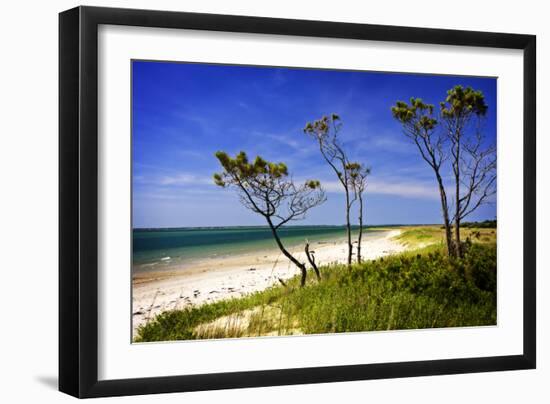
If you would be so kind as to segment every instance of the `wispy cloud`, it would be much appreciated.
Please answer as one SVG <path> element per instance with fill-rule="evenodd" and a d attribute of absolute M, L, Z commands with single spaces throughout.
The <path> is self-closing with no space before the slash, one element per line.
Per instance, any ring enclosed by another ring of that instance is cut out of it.
<path fill-rule="evenodd" d="M 166 186 L 169 185 L 200 185 L 211 184 L 212 180 L 210 177 L 200 176 L 191 173 L 187 173 L 179 173 L 175 175 L 165 176 L 161 177 L 158 181 L 158 184 Z"/>
<path fill-rule="evenodd" d="M 366 136 L 357 136 L 358 141 L 352 143 L 353 147 L 359 152 L 380 152 L 403 153 L 409 153 L 414 152 L 413 146 L 404 136 L 393 132 L 387 131 L 381 134 L 370 133 Z"/>
<path fill-rule="evenodd" d="M 367 187 L 367 191 L 375 194 L 392 195 L 404 197 L 428 199 L 437 199 L 439 198 L 437 190 L 434 184 L 419 183 L 411 182 L 401 182 L 371 181 Z"/>
<path fill-rule="evenodd" d="M 181 149 L 177 150 L 177 155 L 184 157 L 197 159 L 206 157 L 205 156 L 205 152 L 203 151 L 188 149 Z"/>
<path fill-rule="evenodd" d="M 152 175 L 135 175 L 133 178 L 134 183 L 145 186 L 177 187 L 182 185 L 193 186 L 212 185 L 213 183 L 211 177 L 187 172 L 180 172 L 174 171 L 168 174 Z"/>
<path fill-rule="evenodd" d="M 243 101 L 239 101 L 238 103 L 237 101 L 237 105 L 243 109 L 247 110 L 251 110 L 252 108 L 249 104 Z"/>
<path fill-rule="evenodd" d="M 296 150 L 302 150 L 303 148 L 297 140 L 290 136 L 285 134 L 273 134 L 269 133 L 255 132 L 255 135 L 263 137 L 269 139 Z"/>
<path fill-rule="evenodd" d="M 229 192 L 224 195 L 219 192 L 222 190 L 216 189 L 212 185 L 212 189 L 200 188 L 187 189 L 182 191 L 182 189 L 154 187 L 139 191 L 135 191 L 133 197 L 135 201 L 172 201 L 174 202 L 188 200 L 192 200 L 201 203 L 201 201 L 219 201 L 221 196 L 232 196 Z"/>
<path fill-rule="evenodd" d="M 421 182 L 409 181 L 401 181 L 394 179 L 386 179 L 378 178 L 368 182 L 366 194 L 389 195 L 411 198 L 430 199 L 436 199 L 439 197 L 434 184 Z M 336 181 L 321 181 L 323 188 L 330 193 L 340 193 L 344 192 L 342 185 Z"/>
<path fill-rule="evenodd" d="M 293 167 L 299 165 L 318 153 L 316 149 L 302 133 L 301 129 L 295 128 L 284 131 L 276 132 L 252 131 L 251 134 L 258 140 L 255 145 L 258 151 L 265 154 L 268 159 L 275 161 L 284 161 L 289 167 Z"/>

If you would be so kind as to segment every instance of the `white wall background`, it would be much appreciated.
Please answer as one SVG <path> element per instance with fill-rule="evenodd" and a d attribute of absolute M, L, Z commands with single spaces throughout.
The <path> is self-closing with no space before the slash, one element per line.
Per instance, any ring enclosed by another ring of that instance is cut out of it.
<path fill-rule="evenodd" d="M 0 383 L 0 400 L 7 403 L 30 402 L 69 402 L 71 398 L 56 391 L 57 377 L 57 74 L 57 13 L 80 3 L 62 0 L 55 3 L 34 1 L 4 3 L 2 9 L 0 79 Z M 453 4 L 452 12 L 440 1 L 413 2 L 402 0 L 364 2 L 351 0 L 315 1 L 282 0 L 267 2 L 247 0 L 130 1 L 89 1 L 87 5 L 142 8 L 281 17 L 426 27 L 528 33 L 538 35 L 538 217 L 538 370 L 509 372 L 267 388 L 120 398 L 109 399 L 110 402 L 143 403 L 170 402 L 208 403 L 217 401 L 246 403 L 314 401 L 319 403 L 339 401 L 354 402 L 460 403 L 469 402 L 519 402 L 547 403 L 550 399 L 548 384 L 550 380 L 550 323 L 548 313 L 550 305 L 550 275 L 544 270 L 550 263 L 550 237 L 541 230 L 550 223 L 549 213 L 541 208 L 550 203 L 550 192 L 546 175 L 550 170 L 550 163 L 542 153 L 550 147 L 550 139 L 544 136 L 550 129 L 544 113 L 550 109 L 550 102 L 542 94 L 549 89 L 550 55 L 550 27 L 547 22 L 548 11 L 544 2 L 531 0 L 511 3 L 464 0 Z"/>

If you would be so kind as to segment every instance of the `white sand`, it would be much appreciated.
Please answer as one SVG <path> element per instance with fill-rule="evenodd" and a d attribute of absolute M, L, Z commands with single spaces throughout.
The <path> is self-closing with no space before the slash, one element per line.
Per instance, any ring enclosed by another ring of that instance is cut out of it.
<path fill-rule="evenodd" d="M 278 252 L 264 252 L 217 259 L 211 259 L 199 262 L 192 268 L 179 271 L 150 273 L 135 275 L 133 281 L 133 330 L 163 311 L 183 308 L 240 296 L 253 292 L 263 290 L 279 282 L 278 278 L 285 280 L 301 273 L 288 259 Z M 362 256 L 365 261 L 404 251 L 405 247 L 392 238 L 400 234 L 400 229 L 386 232 L 381 232 L 379 236 L 370 235 L 362 242 Z M 316 261 L 320 266 L 332 263 L 345 263 L 347 258 L 347 245 L 344 241 L 329 243 L 316 243 L 311 245 L 310 249 L 315 252 Z M 307 262 L 302 246 L 292 249 L 292 253 L 302 262 Z M 315 276 L 311 269 L 307 276 Z"/>

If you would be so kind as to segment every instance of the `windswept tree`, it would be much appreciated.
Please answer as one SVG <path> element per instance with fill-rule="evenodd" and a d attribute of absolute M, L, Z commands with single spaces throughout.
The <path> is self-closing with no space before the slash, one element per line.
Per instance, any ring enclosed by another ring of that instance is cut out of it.
<path fill-rule="evenodd" d="M 486 139 L 483 132 L 483 119 L 488 109 L 483 92 L 457 85 L 448 91 L 445 100 L 440 103 L 439 118 L 434 117 L 434 105 L 426 104 L 419 98 L 411 98 L 410 103 L 399 101 L 392 108 L 392 115 L 401 123 L 405 133 L 416 145 L 422 157 L 434 171 L 439 189 L 448 250 L 449 255 L 460 257 L 463 253 L 460 235 L 461 221 L 482 205 L 489 202 L 496 191 L 496 146 Z M 446 189 L 443 180 L 443 163 L 450 158 L 454 186 L 453 193 L 454 213 L 451 219 Z M 452 227 L 454 223 L 454 241 L 452 235 Z"/>
<path fill-rule="evenodd" d="M 301 270 L 301 286 L 305 285 L 307 273 L 306 266 L 295 257 L 286 249 L 281 240 L 278 231 L 282 226 L 290 222 L 303 219 L 309 210 L 323 203 L 327 199 L 319 181 L 315 180 L 309 180 L 300 185 L 296 185 L 288 173 L 287 166 L 283 163 L 268 162 L 258 155 L 253 162 L 249 162 L 246 153 L 241 151 L 233 158 L 223 151 L 218 151 L 215 155 L 223 168 L 223 172 L 214 174 L 213 178 L 216 185 L 226 188 L 233 188 L 237 190 L 241 203 L 248 209 L 264 217 L 281 252 L 294 264 Z"/>
<path fill-rule="evenodd" d="M 371 172 L 371 168 L 356 162 L 351 162 L 346 165 L 346 169 L 348 172 L 351 188 L 353 189 L 355 197 L 358 201 L 359 205 L 358 210 L 358 218 L 359 226 L 357 252 L 357 262 L 361 263 L 361 251 L 363 227 L 364 191 L 365 192 L 367 185 L 367 178 Z"/>
<path fill-rule="evenodd" d="M 460 225 L 462 220 L 483 204 L 488 202 L 491 196 L 496 193 L 496 146 L 491 144 L 487 145 L 482 130 L 483 119 L 488 109 L 483 92 L 458 85 L 448 91 L 445 101 L 440 103 L 441 119 L 445 133 L 450 143 L 451 160 L 455 186 L 454 192 L 455 196 L 454 204 L 455 212 L 453 216 L 455 235 L 456 256 L 462 256 L 460 233 Z"/>
<path fill-rule="evenodd" d="M 349 163 L 348 157 L 341 144 L 338 135 L 342 125 L 340 118 L 337 114 L 333 114 L 329 117 L 325 116 L 315 121 L 307 123 L 303 131 L 317 141 L 320 152 L 323 158 L 335 173 L 344 190 L 345 196 L 345 213 L 348 250 L 347 264 L 351 265 L 353 252 L 351 231 L 350 214 L 351 207 L 355 200 L 355 195 L 352 190 L 349 175 L 349 171 L 345 168 Z"/>
<path fill-rule="evenodd" d="M 438 121 L 434 116 L 434 106 L 431 104 L 427 104 L 418 98 L 411 98 L 409 103 L 402 101 L 397 101 L 395 105 L 391 109 L 392 114 L 395 119 L 401 123 L 404 133 L 416 146 L 423 160 L 432 168 L 437 182 L 445 231 L 447 249 L 449 256 L 453 256 L 455 252 L 453 245 L 451 222 L 447 195 L 443 178 L 443 171 L 442 166 L 447 156 L 446 149 L 446 137 L 439 131 L 437 131 Z"/>

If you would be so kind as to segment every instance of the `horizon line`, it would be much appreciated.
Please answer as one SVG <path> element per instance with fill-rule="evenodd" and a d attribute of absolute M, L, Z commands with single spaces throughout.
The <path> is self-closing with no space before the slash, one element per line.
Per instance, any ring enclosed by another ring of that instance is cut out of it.
<path fill-rule="evenodd" d="M 211 229 L 234 228 L 269 228 L 269 225 L 239 225 L 219 226 L 205 225 L 203 226 L 185 226 L 163 227 L 132 227 L 132 230 L 166 230 L 189 229 Z M 411 223 L 407 224 L 401 223 L 384 223 L 382 224 L 374 224 L 364 225 L 363 228 L 389 227 L 404 226 L 436 226 L 440 225 L 443 226 L 443 223 Z M 287 228 L 292 227 L 296 228 L 299 227 L 345 227 L 347 224 L 304 224 L 302 225 L 292 225 L 282 226 Z M 480 223 L 498 221 L 495 219 L 480 220 L 482 221 L 464 222 L 467 223 Z M 356 224 L 350 226 L 355 229 L 360 226 Z"/>

